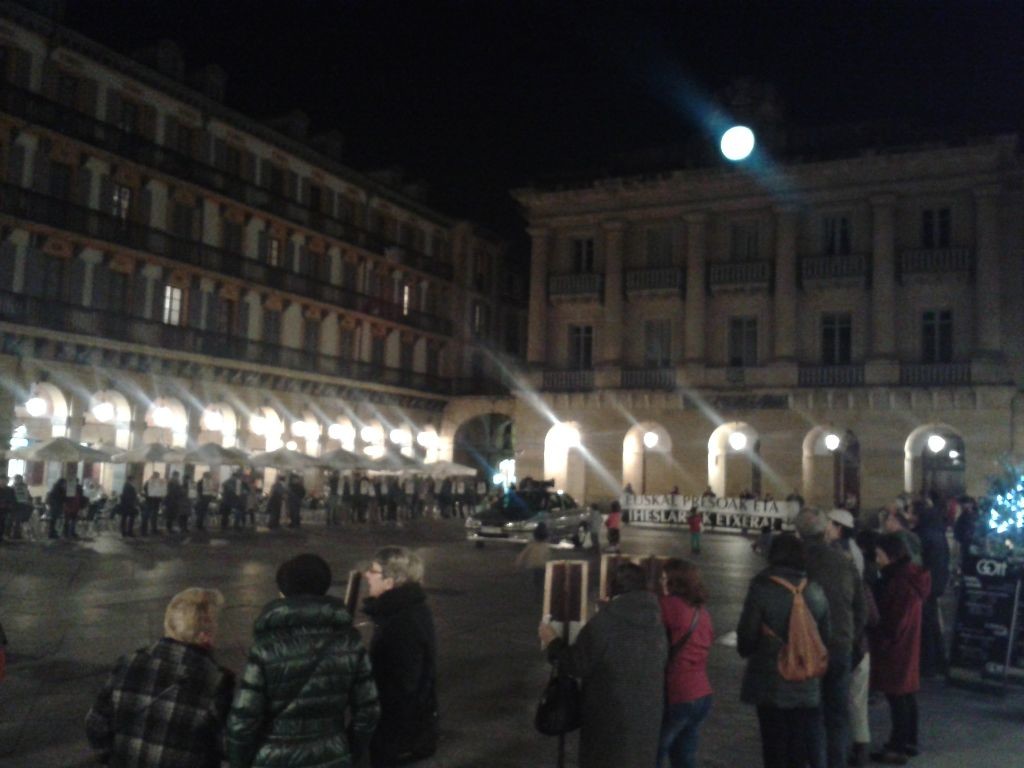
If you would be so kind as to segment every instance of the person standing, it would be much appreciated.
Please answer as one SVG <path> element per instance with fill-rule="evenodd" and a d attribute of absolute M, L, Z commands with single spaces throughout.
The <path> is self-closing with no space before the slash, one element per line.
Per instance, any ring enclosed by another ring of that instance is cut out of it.
<path fill-rule="evenodd" d="M 47 503 L 49 516 L 48 535 L 49 539 L 55 539 L 59 538 L 57 532 L 57 523 L 58 519 L 62 519 L 64 514 L 64 508 L 67 496 L 67 482 L 64 477 L 60 477 L 55 482 L 47 495 Z"/>
<path fill-rule="evenodd" d="M 880 623 L 869 632 L 873 662 L 871 672 L 871 688 L 886 695 L 891 711 L 892 729 L 889 739 L 881 751 L 871 754 L 871 760 L 885 764 L 902 765 L 919 752 L 918 733 L 918 713 L 916 694 L 920 687 L 920 649 L 923 606 L 931 588 L 929 571 L 914 564 L 903 537 L 896 533 L 883 536 L 877 541 L 876 558 L 881 570 L 878 606 Z"/>
<path fill-rule="evenodd" d="M 370 658 L 380 700 L 381 718 L 370 744 L 370 755 L 372 768 L 387 768 L 431 756 L 436 750 L 439 731 L 437 688 L 436 640 L 433 617 L 422 586 L 423 563 L 415 553 L 400 547 L 386 547 L 377 551 L 370 566 L 364 573 L 369 594 L 362 608 L 372 621 L 374 628 L 370 646 Z"/>
<path fill-rule="evenodd" d="M 782 642 L 778 639 L 787 637 L 794 596 L 791 590 L 775 580 L 782 580 L 798 590 L 803 584 L 803 599 L 815 622 L 821 640 L 827 645 L 830 638 L 829 604 L 822 588 L 807 578 L 804 543 L 792 533 L 784 532 L 773 538 L 769 555 L 769 566 L 751 581 L 744 603 L 737 630 L 737 650 L 747 661 L 742 683 L 741 700 L 756 707 L 759 724 L 764 768 L 824 767 L 826 760 L 823 744 L 820 677 L 797 681 L 784 679 L 780 674 L 778 660 Z"/>
<path fill-rule="evenodd" d="M 865 606 L 861 579 L 852 560 L 826 541 L 826 533 L 831 525 L 827 516 L 818 508 L 806 507 L 795 518 L 795 527 L 805 546 L 807 577 L 823 589 L 828 602 L 830 621 L 830 640 L 826 643 L 828 650 L 828 669 L 821 681 L 821 700 L 827 746 L 828 768 L 846 768 L 849 746 L 849 711 L 850 663 L 853 650 L 860 642 L 865 622 Z"/>
<path fill-rule="evenodd" d="M 703 521 L 703 515 L 695 505 L 690 510 L 687 520 L 690 533 L 690 548 L 691 554 L 701 554 L 701 536 Z"/>
<path fill-rule="evenodd" d="M 160 510 L 167 493 L 167 484 L 161 477 L 159 472 L 153 472 L 152 476 L 143 485 L 143 505 L 141 525 L 141 536 L 148 536 L 151 526 L 154 533 L 158 533 L 158 518 Z"/>
<path fill-rule="evenodd" d="M 0 480 L 0 542 L 2 542 L 8 524 L 13 522 L 16 518 L 17 498 L 14 489 L 9 486 L 7 477 L 3 476 Z"/>
<path fill-rule="evenodd" d="M 167 484 L 167 491 L 164 502 L 165 527 L 168 534 L 174 533 L 175 523 L 179 516 L 181 507 L 188 502 L 185 495 L 185 491 L 182 485 L 179 472 L 173 471 Z"/>
<path fill-rule="evenodd" d="M 589 529 L 593 554 L 599 558 L 601 553 L 601 529 L 603 526 L 604 518 L 597 504 L 591 504 L 589 514 Z"/>
<path fill-rule="evenodd" d="M 668 643 L 657 596 L 647 590 L 647 573 L 635 563 L 621 563 L 614 569 L 610 584 L 611 601 L 580 630 L 575 643 L 569 645 L 549 623 L 542 623 L 537 632 L 551 662 L 558 664 L 559 671 L 582 680 L 581 726 L 579 768 L 616 768 L 654 765 L 657 758 L 665 692 L 665 669 Z"/>
<path fill-rule="evenodd" d="M 886 513 L 882 526 L 882 531 L 887 534 L 892 533 L 901 537 L 913 564 L 918 566 L 922 566 L 922 547 L 920 539 L 913 531 L 908 515 L 898 503 L 895 502 L 886 507 Z"/>
<path fill-rule="evenodd" d="M 121 533 L 123 537 L 134 537 L 134 528 L 135 520 L 138 508 L 138 494 L 134 484 L 136 479 L 129 474 L 125 481 L 118 504 L 121 516 Z"/>
<path fill-rule="evenodd" d="M 230 524 L 230 519 L 239 502 L 241 479 L 241 472 L 236 470 L 221 483 L 221 499 L 219 507 L 220 525 L 220 530 L 223 531 L 227 530 Z"/>
<path fill-rule="evenodd" d="M 275 766 L 349 766 L 362 756 L 381 713 L 368 655 L 342 600 L 326 595 L 333 579 L 329 565 L 319 556 L 309 553 L 299 555 L 280 565 L 275 578 L 281 597 L 267 604 L 254 624 L 252 645 L 227 722 L 228 754 L 232 768 L 271 768 Z"/>
<path fill-rule="evenodd" d="M 301 507 L 306 495 L 306 490 L 301 477 L 294 472 L 288 479 L 286 506 L 289 518 L 289 528 L 299 528 L 301 523 Z"/>
<path fill-rule="evenodd" d="M 205 531 L 205 522 L 209 509 L 210 505 L 214 499 L 215 495 L 214 491 L 216 487 L 212 478 L 211 472 L 207 471 L 203 474 L 197 486 L 197 497 L 195 509 L 196 529 L 200 531 Z"/>
<path fill-rule="evenodd" d="M 278 473 L 272 485 L 267 505 L 268 519 L 268 528 L 272 529 L 276 529 L 280 527 L 280 522 L 283 505 L 286 492 L 285 484 L 282 476 Z"/>
<path fill-rule="evenodd" d="M 13 489 L 16 497 L 16 512 L 15 519 L 12 531 L 12 538 L 17 539 L 22 539 L 22 526 L 31 520 L 33 500 L 29 489 L 22 475 L 19 474 L 14 477 Z"/>
<path fill-rule="evenodd" d="M 662 594 L 659 599 L 662 616 L 670 641 L 666 671 L 666 699 L 656 766 L 661 767 L 667 759 L 671 768 L 696 768 L 699 728 L 710 712 L 712 704 L 712 691 L 707 672 L 708 657 L 714 636 L 711 618 L 706 609 L 707 594 L 700 571 L 695 564 L 674 557 L 664 564 L 661 576 Z"/>
<path fill-rule="evenodd" d="M 940 509 L 926 506 L 923 502 L 915 502 L 917 522 L 915 531 L 921 542 L 922 565 L 928 571 L 931 581 L 931 588 L 923 606 L 921 637 L 920 669 L 922 677 L 932 677 L 945 672 L 947 661 L 938 603 L 944 593 L 949 580 L 950 562 L 950 552 L 946 534 L 944 517 Z"/>
<path fill-rule="evenodd" d="M 76 528 L 79 515 L 81 510 L 86 503 L 83 486 L 76 476 L 72 476 L 69 480 L 71 488 L 70 492 L 66 494 L 63 513 L 64 519 L 63 533 L 65 538 L 72 539 L 78 539 Z"/>
<path fill-rule="evenodd" d="M 220 592 L 211 589 L 191 588 L 174 595 L 165 611 L 163 639 L 120 659 L 86 717 L 86 732 L 91 746 L 100 753 L 102 761 L 114 766 L 145 766 L 149 768 L 219 768 L 223 755 L 223 733 L 234 686 L 233 674 L 217 664 L 211 655 L 217 632 L 218 616 L 224 601 Z"/>
<path fill-rule="evenodd" d="M 613 500 L 610 505 L 609 512 L 604 524 L 607 530 L 608 545 L 607 552 L 619 552 L 619 547 L 621 530 L 622 514 L 620 503 L 616 500 Z"/>

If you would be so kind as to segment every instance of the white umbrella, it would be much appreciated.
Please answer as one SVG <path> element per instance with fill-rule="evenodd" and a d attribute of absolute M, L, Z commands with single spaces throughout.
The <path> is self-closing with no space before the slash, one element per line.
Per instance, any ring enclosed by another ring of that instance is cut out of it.
<path fill-rule="evenodd" d="M 399 453 L 386 452 L 379 457 L 372 459 L 365 465 L 368 470 L 374 474 L 383 475 L 417 474 L 424 472 L 424 465 L 418 460 Z"/>
<path fill-rule="evenodd" d="M 185 454 L 185 461 L 189 463 L 208 465 L 227 465 L 240 466 L 248 463 L 249 457 L 248 453 L 238 448 L 227 448 L 215 443 L 205 443 L 190 451 Z"/>
<path fill-rule="evenodd" d="M 318 466 L 340 472 L 345 472 L 368 469 L 372 465 L 372 461 L 369 457 L 339 448 L 323 454 L 318 460 Z"/>
<path fill-rule="evenodd" d="M 179 464 L 184 462 L 185 456 L 184 449 L 171 448 L 160 444 L 148 444 L 131 450 L 114 455 L 111 460 L 115 463 L 164 463 Z"/>
<path fill-rule="evenodd" d="M 319 466 L 319 460 L 306 454 L 295 451 L 283 447 L 276 450 L 252 455 L 247 462 L 253 467 L 272 468 L 294 471 L 301 471 Z"/>
<path fill-rule="evenodd" d="M 10 453 L 11 457 L 20 459 L 38 461 L 54 461 L 66 463 L 91 462 L 107 462 L 112 459 L 108 453 L 86 446 L 65 437 L 57 437 L 44 444 L 29 448 L 22 448 Z"/>
<path fill-rule="evenodd" d="M 426 475 L 435 478 L 459 477 L 474 476 L 478 473 L 475 468 L 454 462 L 446 461 L 440 461 L 425 465 L 423 470 Z"/>

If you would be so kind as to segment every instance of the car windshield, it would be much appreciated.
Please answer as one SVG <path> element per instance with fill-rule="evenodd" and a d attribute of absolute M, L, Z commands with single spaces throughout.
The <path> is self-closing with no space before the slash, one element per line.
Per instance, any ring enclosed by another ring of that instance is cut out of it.
<path fill-rule="evenodd" d="M 553 499 L 546 490 L 532 491 L 520 493 L 511 490 L 491 505 L 491 510 L 499 513 L 510 520 L 525 520 L 533 517 L 539 513 L 548 511 L 557 506 L 557 499 Z"/>

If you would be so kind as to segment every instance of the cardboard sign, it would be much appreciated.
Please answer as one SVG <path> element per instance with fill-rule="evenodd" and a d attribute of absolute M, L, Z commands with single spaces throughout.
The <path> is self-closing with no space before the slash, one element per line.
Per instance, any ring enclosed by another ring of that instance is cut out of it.
<path fill-rule="evenodd" d="M 574 642 L 577 634 L 587 619 L 588 562 L 575 560 L 550 561 L 546 564 L 543 615 L 559 632 L 561 637 L 570 643 Z"/>

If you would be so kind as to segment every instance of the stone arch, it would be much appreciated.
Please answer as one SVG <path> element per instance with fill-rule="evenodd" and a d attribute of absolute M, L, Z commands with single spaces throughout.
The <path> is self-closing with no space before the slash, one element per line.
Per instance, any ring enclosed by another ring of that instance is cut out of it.
<path fill-rule="evenodd" d="M 586 482 L 585 462 L 582 453 L 583 440 L 579 425 L 575 422 L 559 422 L 552 426 L 545 435 L 544 446 L 544 479 L 554 479 L 556 489 L 564 490 L 576 499 L 585 498 Z"/>
<path fill-rule="evenodd" d="M 623 469 L 622 486 L 630 485 L 636 493 L 668 493 L 671 489 L 672 439 L 665 427 L 658 422 L 644 421 L 636 424 L 627 431 L 623 439 L 622 465 Z"/>
<path fill-rule="evenodd" d="M 286 425 L 287 441 L 296 441 L 298 451 L 314 456 L 319 455 L 320 439 L 322 431 L 322 426 L 319 420 L 312 411 L 306 410 L 300 413 L 291 423 Z"/>
<path fill-rule="evenodd" d="M 142 437 L 143 444 L 159 443 L 171 447 L 186 447 L 188 437 L 188 416 L 185 407 L 181 401 L 176 398 L 161 396 L 150 402 L 147 408 L 145 418 L 146 427 Z"/>
<path fill-rule="evenodd" d="M 456 429 L 452 439 L 452 459 L 456 462 L 476 468 L 489 481 L 499 470 L 503 462 L 515 460 L 515 424 L 511 415 L 497 412 L 489 412 L 476 415 L 462 422 Z"/>
<path fill-rule="evenodd" d="M 729 422 L 721 425 L 713 431 L 709 439 L 708 448 L 708 484 L 718 496 L 739 496 L 745 489 L 759 495 L 761 489 L 760 440 L 758 432 L 750 425 L 744 422 Z"/>
<path fill-rule="evenodd" d="M 249 436 L 247 449 L 252 452 L 261 452 L 275 450 L 283 445 L 283 438 L 285 431 L 284 420 L 277 410 L 269 406 L 260 406 L 251 411 L 248 418 L 248 428 Z"/>
<path fill-rule="evenodd" d="M 959 495 L 965 492 L 966 446 L 961 431 L 945 423 L 930 423 L 918 427 L 909 433 L 904 446 L 904 490 L 909 493 L 936 493 L 942 496 Z"/>
<path fill-rule="evenodd" d="M 860 447 L 858 438 L 852 430 L 838 425 L 820 425 L 812 428 L 804 437 L 802 448 L 802 479 L 801 494 L 808 504 L 821 507 L 844 507 L 854 512 L 858 511 L 860 504 Z"/>
<path fill-rule="evenodd" d="M 211 443 L 216 443 L 226 447 L 234 447 L 237 443 L 239 424 L 238 415 L 234 407 L 223 401 L 209 403 L 204 409 L 201 415 L 197 440 L 198 444 Z"/>
<path fill-rule="evenodd" d="M 30 445 L 40 442 L 44 442 L 54 437 L 65 436 L 68 428 L 69 405 L 67 398 L 59 387 L 49 381 L 37 381 L 31 385 L 24 400 L 15 406 L 15 418 L 26 426 L 26 436 Z M 42 410 L 37 410 L 42 403 Z"/>
<path fill-rule="evenodd" d="M 334 420 L 327 428 L 328 442 L 328 450 L 333 450 L 340 447 L 353 453 L 356 449 L 357 430 L 353 424 L 352 419 L 347 416 L 342 416 Z"/>

